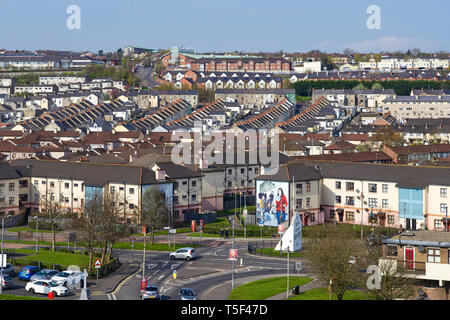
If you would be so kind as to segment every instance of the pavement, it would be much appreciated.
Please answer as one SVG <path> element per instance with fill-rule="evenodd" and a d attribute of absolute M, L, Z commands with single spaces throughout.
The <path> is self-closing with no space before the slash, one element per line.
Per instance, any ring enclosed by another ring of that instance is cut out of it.
<path fill-rule="evenodd" d="M 300 286 L 299 291 L 299 293 L 302 293 L 312 289 L 313 289 L 325 286 L 316 279 L 314 279 L 314 280 L 304 285 Z M 287 296 L 286 292 L 284 292 L 271 297 L 270 297 L 264 300 L 286 300 L 286 296 Z M 290 296 L 292 296 L 292 292 L 290 290 L 289 295 Z M 305 275 L 303 276 L 307 276 L 309 275 Z"/>
<path fill-rule="evenodd" d="M 131 263 L 127 261 L 121 261 L 121 265 L 118 269 L 111 273 L 106 276 L 99 279 L 99 286 L 96 285 L 96 279 L 91 279 L 88 281 L 91 291 L 91 295 L 95 295 L 106 294 L 114 292 L 120 288 L 120 284 L 124 281 L 129 277 L 135 274 L 140 268 L 140 264 L 135 262 Z"/>

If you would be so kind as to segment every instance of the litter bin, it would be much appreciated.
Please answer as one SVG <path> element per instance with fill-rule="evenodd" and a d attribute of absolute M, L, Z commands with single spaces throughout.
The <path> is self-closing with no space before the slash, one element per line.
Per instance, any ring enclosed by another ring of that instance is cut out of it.
<path fill-rule="evenodd" d="M 299 293 L 299 285 L 297 285 L 293 287 L 292 292 L 293 295 L 298 295 Z"/>
<path fill-rule="evenodd" d="M 48 295 L 48 299 L 53 300 L 54 298 L 54 293 L 53 292 L 49 292 Z"/>
<path fill-rule="evenodd" d="M 253 243 L 252 242 L 248 242 L 248 253 L 251 254 L 256 254 L 256 249 L 257 248 L 253 247 Z"/>

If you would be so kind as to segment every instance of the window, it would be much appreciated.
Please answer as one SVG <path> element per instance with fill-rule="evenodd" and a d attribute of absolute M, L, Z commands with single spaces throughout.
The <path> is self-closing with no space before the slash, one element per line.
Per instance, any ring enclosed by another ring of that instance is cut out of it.
<path fill-rule="evenodd" d="M 330 210 L 330 219 L 335 219 L 335 210 Z"/>
<path fill-rule="evenodd" d="M 78 202 L 78 198 L 74 198 L 74 200 L 73 198 L 74 202 Z"/>
<path fill-rule="evenodd" d="M 383 193 L 387 193 L 388 191 L 388 184 L 382 184 L 382 191 Z"/>
<path fill-rule="evenodd" d="M 129 209 L 134 209 L 134 204 L 130 203 L 129 205 Z"/>
<path fill-rule="evenodd" d="M 228 169 L 228 174 L 231 175 L 232 173 L 232 169 Z"/>
<path fill-rule="evenodd" d="M 183 195 L 182 198 L 183 200 L 187 199 L 187 195 Z"/>
<path fill-rule="evenodd" d="M 178 210 L 174 210 L 173 215 L 174 218 L 179 218 L 179 211 Z"/>
<path fill-rule="evenodd" d="M 387 248 L 387 256 L 392 257 L 397 257 L 398 254 L 397 247 L 396 245 L 388 245 Z"/>
<path fill-rule="evenodd" d="M 311 183 L 310 182 L 306 182 L 306 192 L 310 192 L 311 190 Z"/>
<path fill-rule="evenodd" d="M 439 219 L 434 219 L 434 229 L 440 229 L 441 227 L 441 220 Z"/>
<path fill-rule="evenodd" d="M 388 215 L 388 224 L 394 224 L 394 216 L 392 215 Z"/>
<path fill-rule="evenodd" d="M 41 182 L 42 185 L 45 185 L 46 183 L 45 179 L 44 181 L 43 179 Z"/>
<path fill-rule="evenodd" d="M 352 182 L 346 182 L 346 190 L 349 191 L 353 191 L 354 189 L 354 183 Z"/>
<path fill-rule="evenodd" d="M 440 206 L 440 212 L 442 213 L 446 213 L 447 208 L 447 204 L 445 203 L 441 203 Z"/>
<path fill-rule="evenodd" d="M 9 197 L 9 205 L 14 205 L 14 197 Z"/>
<path fill-rule="evenodd" d="M 129 188 L 129 194 L 134 194 L 134 188 Z"/>
<path fill-rule="evenodd" d="M 258 174 L 258 170 L 259 172 L 258 168 L 255 168 L 255 174 Z"/>
<path fill-rule="evenodd" d="M 50 182 L 50 188 L 54 188 L 55 184 L 54 182 Z"/>
<path fill-rule="evenodd" d="M 440 188 L 440 196 L 443 197 L 447 197 L 447 188 Z"/>
<path fill-rule="evenodd" d="M 20 188 L 27 187 L 28 187 L 28 181 L 26 180 L 19 180 L 19 186 Z"/>
<path fill-rule="evenodd" d="M 67 197 L 65 197 L 65 202 L 68 203 L 69 202 L 69 198 Z"/>
<path fill-rule="evenodd" d="M 74 183 L 74 187 L 78 187 L 78 183 Z"/>
<path fill-rule="evenodd" d="M 368 185 L 369 187 L 369 192 L 374 193 L 378 192 L 377 191 L 377 184 L 370 184 Z"/>
<path fill-rule="evenodd" d="M 197 182 L 198 181 L 194 180 L 192 181 L 191 182 L 191 186 L 194 187 L 195 187 Z"/>
<path fill-rule="evenodd" d="M 336 195 L 335 198 L 336 203 L 341 203 L 341 196 L 340 195 Z"/>
<path fill-rule="evenodd" d="M 306 198 L 306 206 L 309 207 L 311 206 L 311 198 Z"/>
<path fill-rule="evenodd" d="M 178 182 L 174 182 L 173 184 L 173 188 L 174 190 L 178 190 Z"/>
<path fill-rule="evenodd" d="M 436 249 L 432 248 L 427 250 L 427 262 L 436 263 L 440 263 L 440 249 Z"/>
<path fill-rule="evenodd" d="M 115 187 L 113 186 L 110 187 L 110 191 L 113 195 L 115 192 Z"/>
<path fill-rule="evenodd" d="M 69 183 L 65 183 L 64 185 L 66 189 L 69 189 L 69 185 L 70 187 Z"/>
<path fill-rule="evenodd" d="M 34 196 L 34 202 L 39 202 L 39 196 L 40 195 L 36 194 Z"/>
<path fill-rule="evenodd" d="M 349 205 L 354 205 L 354 197 L 347 196 L 346 199 L 346 204 Z"/>
<path fill-rule="evenodd" d="M 186 181 L 182 181 L 182 185 L 187 185 L 187 181 L 185 180 Z"/>
<path fill-rule="evenodd" d="M 241 168 L 241 174 L 245 174 L 245 169 L 243 168 Z"/>
<path fill-rule="evenodd" d="M 124 189 L 124 187 L 119 187 L 119 191 L 123 191 Z"/>
<path fill-rule="evenodd" d="M 310 222 L 314 222 L 315 220 L 315 214 L 311 214 L 310 217 Z"/>
<path fill-rule="evenodd" d="M 388 203 L 388 199 L 382 199 L 382 206 L 383 208 L 387 208 L 389 206 Z"/>
<path fill-rule="evenodd" d="M 9 191 L 14 191 L 15 189 L 15 183 L 9 183 Z"/>
<path fill-rule="evenodd" d="M 191 195 L 191 200 L 194 201 L 198 200 L 196 199 L 196 195 L 194 194 Z"/>
<path fill-rule="evenodd" d="M 243 180 L 241 180 L 241 186 L 245 186 L 245 181 Z"/>
<path fill-rule="evenodd" d="M 300 184 L 296 184 L 296 193 L 298 194 L 302 194 L 303 192 L 303 185 L 301 182 Z"/>
<path fill-rule="evenodd" d="M 304 199 L 296 199 L 296 207 L 298 208 L 302 208 L 302 200 Z"/>
<path fill-rule="evenodd" d="M 227 184 L 228 188 L 231 188 L 232 187 L 232 183 L 230 180 Z"/>
<path fill-rule="evenodd" d="M 39 185 L 39 180 L 35 180 L 34 183 L 35 187 L 38 187 Z"/>
<path fill-rule="evenodd" d="M 369 207 L 377 207 L 377 198 L 369 198 Z"/>
<path fill-rule="evenodd" d="M 349 221 L 354 221 L 354 212 L 351 212 L 347 211 L 346 214 L 346 220 Z"/>
<path fill-rule="evenodd" d="M 341 181 L 336 181 L 335 184 L 335 188 L 337 189 L 341 189 Z"/>
<path fill-rule="evenodd" d="M 174 204 L 178 204 L 178 200 L 179 202 L 178 198 L 179 200 L 178 196 L 174 196 L 173 200 L 174 202 Z"/>

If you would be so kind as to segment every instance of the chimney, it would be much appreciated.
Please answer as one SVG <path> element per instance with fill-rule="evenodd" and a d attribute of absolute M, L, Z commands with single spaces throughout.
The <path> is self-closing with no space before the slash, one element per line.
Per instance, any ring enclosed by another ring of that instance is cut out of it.
<path fill-rule="evenodd" d="M 165 180 L 166 173 L 165 170 L 159 169 L 157 170 L 156 171 L 156 179 L 159 180 Z"/>

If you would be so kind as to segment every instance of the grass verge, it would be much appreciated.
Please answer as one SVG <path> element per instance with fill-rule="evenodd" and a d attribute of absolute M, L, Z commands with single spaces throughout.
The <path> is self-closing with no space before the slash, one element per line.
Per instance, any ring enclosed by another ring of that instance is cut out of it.
<path fill-rule="evenodd" d="M 315 288 L 291 297 L 287 300 L 329 300 L 329 292 L 327 287 L 322 287 L 320 288 Z M 347 290 L 344 295 L 343 300 L 368 300 L 367 296 L 364 292 L 353 290 Z M 332 296 L 332 300 L 337 300 L 337 297 L 334 293 Z"/>

